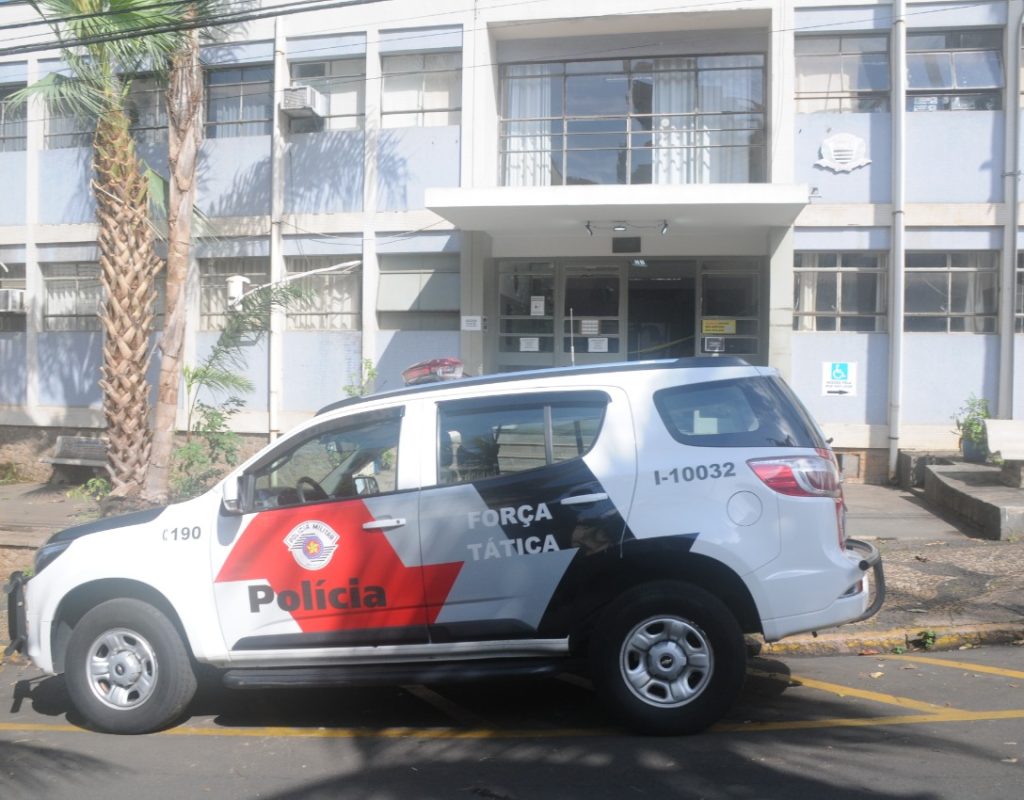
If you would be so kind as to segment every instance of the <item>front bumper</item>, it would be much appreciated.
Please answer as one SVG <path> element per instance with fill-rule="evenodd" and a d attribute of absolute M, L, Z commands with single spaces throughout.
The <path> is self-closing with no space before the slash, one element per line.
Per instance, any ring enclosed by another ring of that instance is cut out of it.
<path fill-rule="evenodd" d="M 27 638 L 27 623 L 24 593 L 24 587 L 28 579 L 21 571 L 12 573 L 3 591 L 8 595 L 7 603 L 8 609 L 8 627 L 10 642 L 4 650 L 4 656 L 9 656 L 14 652 L 26 652 Z"/>

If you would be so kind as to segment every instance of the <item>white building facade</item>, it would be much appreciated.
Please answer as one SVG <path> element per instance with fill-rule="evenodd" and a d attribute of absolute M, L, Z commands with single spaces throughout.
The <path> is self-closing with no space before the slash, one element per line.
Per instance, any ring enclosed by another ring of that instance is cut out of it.
<path fill-rule="evenodd" d="M 499 2 L 387 2 L 272 15 L 235 26 L 227 39 L 204 47 L 208 101 L 197 205 L 211 220 L 196 243 L 189 295 L 188 358 L 199 359 L 217 338 L 231 275 L 244 275 L 255 286 L 357 260 L 360 264 L 300 279 L 310 292 L 301 305 L 273 316 L 271 334 L 248 355 L 247 370 L 257 387 L 234 422 L 244 432 L 274 435 L 343 395 L 368 360 L 376 366 L 378 390 L 399 387 L 403 368 L 423 359 L 456 355 L 471 373 L 724 352 L 778 368 L 848 458 L 850 478 L 883 480 L 898 450 L 956 447 L 951 417 L 971 394 L 987 398 L 995 416 L 1024 419 L 1024 315 L 1019 248 L 1021 0 L 985 2 L 690 2 Z M 40 100 L 17 108 L 1 98 L 63 67 L 58 53 L 23 47 L 46 40 L 41 29 L 8 29 L 0 41 L 0 463 L 5 435 L 100 428 L 98 282 L 94 210 L 89 188 L 89 122 L 51 114 Z M 139 151 L 153 167 L 166 169 L 166 116 L 159 86 L 141 80 L 134 91 Z M 34 15 L 26 3 L 0 3 L 0 29 Z M 262 9 L 292 11 L 295 4 L 263 1 Z"/>

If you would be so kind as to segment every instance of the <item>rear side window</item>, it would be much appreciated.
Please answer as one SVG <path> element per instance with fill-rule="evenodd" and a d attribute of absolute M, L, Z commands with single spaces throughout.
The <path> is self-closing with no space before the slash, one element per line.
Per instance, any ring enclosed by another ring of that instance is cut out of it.
<path fill-rule="evenodd" d="M 655 404 L 664 423 L 675 440 L 686 445 L 708 447 L 773 447 L 822 448 L 827 446 L 800 404 L 781 380 L 774 377 L 751 377 L 675 387 L 658 391 L 654 396 Z"/>
<path fill-rule="evenodd" d="M 552 394 L 503 399 L 498 398 L 442 404 L 439 419 L 438 480 L 441 485 L 460 483 L 521 472 L 584 456 L 593 446 L 601 427 L 608 396 L 595 392 Z"/>

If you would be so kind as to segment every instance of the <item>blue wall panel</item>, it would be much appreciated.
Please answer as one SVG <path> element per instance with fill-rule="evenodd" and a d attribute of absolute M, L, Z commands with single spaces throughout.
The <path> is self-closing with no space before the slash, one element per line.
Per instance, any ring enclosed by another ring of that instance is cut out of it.
<path fill-rule="evenodd" d="M 429 187 L 457 187 L 460 180 L 460 143 L 461 129 L 457 126 L 441 127 L 387 129 L 381 132 L 379 150 L 378 211 L 404 211 L 424 208 L 424 190 Z"/>
<path fill-rule="evenodd" d="M 932 334 L 919 333 L 904 335 L 903 423 L 911 424 L 949 425 L 952 431 L 954 414 L 971 393 L 987 399 L 994 410 L 997 396 L 999 344 L 996 335 L 948 334 Z"/>
<path fill-rule="evenodd" d="M 99 408 L 103 399 L 99 385 L 103 335 L 100 331 L 86 332 L 41 332 L 38 337 L 38 361 L 40 404 L 44 406 L 85 407 Z"/>
<path fill-rule="evenodd" d="M 796 134 L 796 182 L 819 188 L 820 198 L 814 202 L 829 203 L 855 202 L 860 203 L 887 203 L 891 201 L 891 115 L 887 113 L 855 114 L 821 113 L 797 115 L 795 122 Z M 823 140 L 832 135 L 841 133 L 853 134 L 864 140 L 867 147 L 867 157 L 872 163 L 849 172 L 837 173 L 815 163 L 821 158 L 820 149 Z"/>
<path fill-rule="evenodd" d="M 66 148 L 39 152 L 39 221 L 44 224 L 87 223 L 95 221 L 96 209 L 90 186 L 91 178 L 91 150 L 87 148 Z"/>
<path fill-rule="evenodd" d="M 203 142 L 198 170 L 197 205 L 207 216 L 243 216 L 266 215 L 270 213 L 271 182 L 271 140 L 269 136 L 209 139 Z"/>
<path fill-rule="evenodd" d="M 26 333 L 0 333 L 0 405 L 24 405 L 26 401 Z"/>
<path fill-rule="evenodd" d="M 296 135 L 289 138 L 286 154 L 286 186 L 285 211 L 292 213 L 328 213 L 361 211 L 363 207 L 364 137 L 362 131 L 329 131 L 320 133 Z"/>
<path fill-rule="evenodd" d="M 235 370 L 251 380 L 254 386 L 253 391 L 241 397 L 245 402 L 245 410 L 253 411 L 266 410 L 268 406 L 268 353 L 265 335 L 257 344 L 245 347 L 243 356 L 245 363 L 243 369 Z M 211 331 L 197 333 L 197 361 L 201 362 L 209 353 L 219 336 L 219 332 Z M 215 395 L 203 391 L 199 398 L 211 405 L 217 405 L 225 399 L 224 395 L 219 393 Z"/>
<path fill-rule="evenodd" d="M 282 404 L 283 410 L 313 413 L 328 404 L 346 398 L 345 386 L 359 383 L 361 372 L 361 333 L 354 331 L 287 331 L 283 337 L 284 376 Z"/>
<path fill-rule="evenodd" d="M 792 387 L 817 421 L 821 423 L 886 424 L 888 397 L 888 334 L 812 333 L 794 333 L 791 339 L 792 351 Z M 822 396 L 822 364 L 829 362 L 851 362 L 857 364 L 857 387 L 855 396 Z"/>
<path fill-rule="evenodd" d="M 458 331 L 381 331 L 378 336 L 377 365 L 378 376 L 376 387 L 377 391 L 382 391 L 400 388 L 404 385 L 401 374 L 404 369 L 420 361 L 442 357 L 460 357 L 460 335 Z"/>
<path fill-rule="evenodd" d="M 1002 182 L 1004 141 L 1002 112 L 994 111 L 916 112 L 907 114 L 907 201 L 915 203 L 964 202 L 1001 202 L 1003 198 Z"/>
<path fill-rule="evenodd" d="M 26 156 L 24 152 L 0 152 L 0 178 L 3 184 L 3 191 L 0 191 L 0 225 L 23 225 L 26 220 L 25 195 L 26 177 Z"/>

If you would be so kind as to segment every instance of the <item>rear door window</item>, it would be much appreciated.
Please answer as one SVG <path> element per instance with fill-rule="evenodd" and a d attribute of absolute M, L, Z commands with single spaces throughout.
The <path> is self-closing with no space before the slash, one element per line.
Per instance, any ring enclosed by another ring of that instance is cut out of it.
<path fill-rule="evenodd" d="M 676 441 L 692 446 L 711 447 L 773 447 L 822 448 L 827 446 L 800 403 L 781 380 L 775 377 L 751 377 L 674 387 L 656 392 L 653 398 L 665 426 Z"/>

